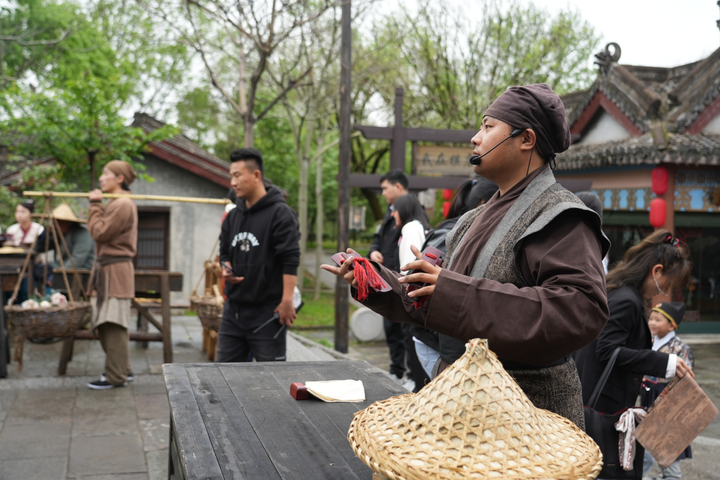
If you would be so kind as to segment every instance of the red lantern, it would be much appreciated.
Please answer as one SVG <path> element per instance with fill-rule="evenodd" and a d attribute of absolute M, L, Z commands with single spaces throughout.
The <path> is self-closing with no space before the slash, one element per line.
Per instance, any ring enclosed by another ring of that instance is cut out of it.
<path fill-rule="evenodd" d="M 665 224 L 666 218 L 666 203 L 664 199 L 660 198 L 655 198 L 650 202 L 650 206 L 649 219 L 652 226 L 657 228 L 661 227 Z"/>
<path fill-rule="evenodd" d="M 668 171 L 664 166 L 660 166 L 653 169 L 652 174 L 652 189 L 655 194 L 659 196 L 664 194 L 667 190 L 668 182 Z"/>
<path fill-rule="evenodd" d="M 447 217 L 451 203 L 451 202 L 448 201 L 444 201 L 443 204 L 443 217 L 446 218 L 448 218 Z"/>
<path fill-rule="evenodd" d="M 445 200 L 451 200 L 451 199 L 453 195 L 453 189 L 443 189 L 443 193 L 442 193 L 444 201 Z"/>

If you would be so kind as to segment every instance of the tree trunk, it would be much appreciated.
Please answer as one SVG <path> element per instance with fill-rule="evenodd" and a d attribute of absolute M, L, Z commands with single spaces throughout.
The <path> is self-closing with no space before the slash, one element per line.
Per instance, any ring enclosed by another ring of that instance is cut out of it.
<path fill-rule="evenodd" d="M 91 190 L 94 190 L 96 187 L 96 182 L 97 180 L 96 175 L 96 171 L 95 158 L 96 152 L 92 151 L 88 151 L 88 158 L 90 169 L 90 182 Z"/>
<path fill-rule="evenodd" d="M 376 194 L 368 189 L 361 189 L 362 194 L 367 199 L 373 214 L 375 221 L 382 220 L 385 214 L 381 208 L 380 203 Z"/>
<path fill-rule="evenodd" d="M 252 148 L 254 145 L 254 123 L 252 119 L 252 112 L 248 110 L 244 118 L 244 148 Z"/>
<path fill-rule="evenodd" d="M 322 181 L 322 154 L 317 158 L 316 167 L 316 181 L 315 192 L 317 209 L 316 212 L 316 256 L 314 292 L 313 299 L 317 301 L 320 297 L 321 287 L 321 280 L 320 278 L 322 269 L 320 267 L 323 262 L 323 238 L 324 216 Z"/>
<path fill-rule="evenodd" d="M 314 133 L 315 117 L 315 102 L 311 95 L 307 116 L 304 146 L 299 149 L 300 157 L 300 163 L 298 201 L 298 209 L 301 238 L 300 241 L 300 251 L 301 255 L 300 264 L 298 268 L 298 281 L 301 289 L 303 284 L 303 278 L 305 266 L 304 264 L 307 250 L 308 226 L 308 178 L 310 163 L 310 150 Z"/>

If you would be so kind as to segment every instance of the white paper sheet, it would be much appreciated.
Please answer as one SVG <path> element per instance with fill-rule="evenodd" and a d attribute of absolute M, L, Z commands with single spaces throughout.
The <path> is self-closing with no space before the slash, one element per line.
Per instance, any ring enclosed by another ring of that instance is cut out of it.
<path fill-rule="evenodd" d="M 318 398 L 326 402 L 365 402 L 365 395 L 363 383 L 359 380 L 335 380 L 333 381 L 306 381 L 305 384 L 309 392 Z"/>

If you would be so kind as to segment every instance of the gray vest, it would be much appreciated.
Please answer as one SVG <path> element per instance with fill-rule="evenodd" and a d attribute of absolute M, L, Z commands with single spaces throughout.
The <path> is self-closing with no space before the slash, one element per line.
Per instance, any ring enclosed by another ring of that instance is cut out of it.
<path fill-rule="evenodd" d="M 551 169 L 547 168 L 528 185 L 503 218 L 480 253 L 472 270 L 470 276 L 477 279 L 485 278 L 504 283 L 512 283 L 519 288 L 534 285 L 524 278 L 517 263 L 524 240 L 529 236 L 540 231 L 559 215 L 567 210 L 576 210 L 591 221 L 599 232 L 603 258 L 611 245 L 601 229 L 602 220 L 597 213 L 584 205 L 576 196 L 557 183 Z M 445 263 L 449 270 L 452 266 L 454 254 L 461 245 L 469 228 L 482 211 L 483 205 L 463 215 L 446 238 L 447 252 Z"/>
<path fill-rule="evenodd" d="M 592 222 L 601 238 L 602 258 L 607 252 L 611 243 L 601 231 L 601 220 L 598 214 L 584 205 L 576 196 L 557 183 L 551 169 L 547 168 L 528 185 L 503 218 L 480 253 L 472 270 L 470 276 L 474 278 L 484 278 L 515 285 L 519 288 L 535 285 L 532 279 L 525 279 L 518 264 L 519 255 L 524 241 L 529 235 L 539 232 L 561 213 L 573 209 Z M 451 269 L 455 253 L 461 246 L 465 236 L 472 224 L 482 211 L 483 205 L 462 216 L 446 238 L 447 252 L 445 263 L 446 268 Z M 455 360 L 453 352 L 462 351 L 465 342 L 440 334 L 439 338 L 441 357 L 446 363 L 451 363 Z M 534 369 L 538 367 L 500 359 L 507 370 Z M 565 357 L 552 365 L 566 361 Z"/>

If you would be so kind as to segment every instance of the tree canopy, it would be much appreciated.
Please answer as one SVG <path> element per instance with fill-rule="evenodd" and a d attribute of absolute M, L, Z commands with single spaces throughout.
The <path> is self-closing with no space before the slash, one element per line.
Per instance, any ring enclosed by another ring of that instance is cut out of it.
<path fill-rule="evenodd" d="M 7 149 L 7 164 L 29 165 L 22 188 L 37 180 L 63 188 L 89 188 L 105 162 L 116 157 L 131 161 L 142 172 L 141 154 L 148 143 L 181 132 L 207 150 L 226 160 L 233 149 L 251 142 L 265 154 L 267 176 L 289 193 L 288 201 L 301 214 L 305 240 L 312 237 L 310 227 L 319 215 L 322 222 L 334 222 L 336 212 L 339 67 L 339 3 L 331 0 L 275 2 L 271 0 L 198 0 L 161 2 L 157 0 L 10 0 L 0 4 L 0 141 Z M 590 61 L 599 36 L 577 12 L 568 8 L 554 15 L 529 2 L 485 0 L 470 6 L 449 2 L 441 4 L 425 0 L 390 7 L 381 0 L 354 1 L 352 121 L 357 124 L 390 125 L 395 87 L 405 87 L 405 121 L 408 126 L 462 129 L 478 128 L 484 109 L 510 85 L 546 82 L 560 94 L 588 87 L 594 76 Z M 351 168 L 358 173 L 383 173 L 389 166 L 389 141 L 370 141 L 354 137 Z M 374 191 L 353 191 L 352 204 L 370 206 L 369 224 L 384 213 L 383 201 Z M 143 111 L 170 125 L 151 134 L 130 126 L 134 112 Z M 5 186 L 0 195 L 4 203 L 18 200 Z M 63 168 L 47 167 L 48 158 Z M 376 14 L 381 4 L 386 14 Z"/>

